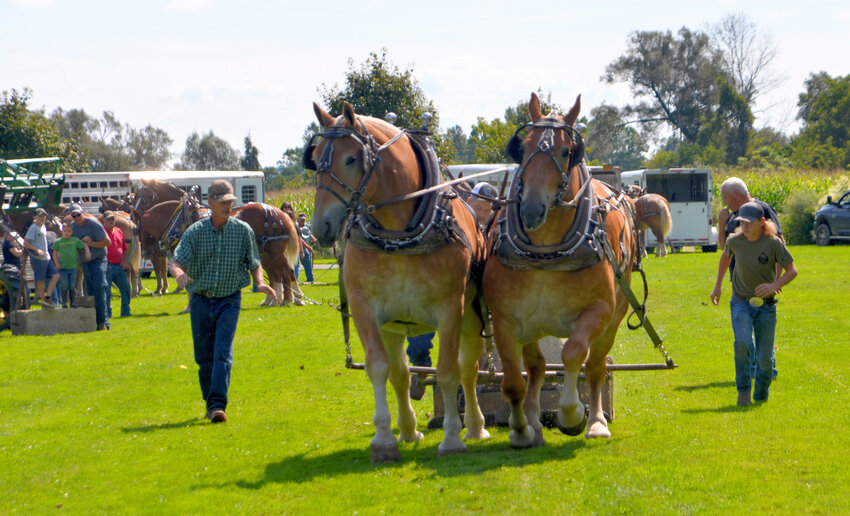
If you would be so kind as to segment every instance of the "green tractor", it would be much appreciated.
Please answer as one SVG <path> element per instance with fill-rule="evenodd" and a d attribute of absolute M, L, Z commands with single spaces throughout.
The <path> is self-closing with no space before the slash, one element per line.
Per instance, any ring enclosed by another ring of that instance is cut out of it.
<path fill-rule="evenodd" d="M 11 235 L 23 249 L 24 242 L 20 234 L 25 228 L 16 226 L 12 214 L 33 212 L 38 208 L 45 208 L 50 214 L 60 203 L 65 181 L 59 158 L 47 158 L 4 160 L 0 159 L 0 228 Z M 15 265 L 3 263 L 0 267 L 0 330 L 7 328 L 10 322 L 10 315 L 18 306 L 21 299 L 21 291 L 26 292 L 25 278 L 20 270 Z"/>

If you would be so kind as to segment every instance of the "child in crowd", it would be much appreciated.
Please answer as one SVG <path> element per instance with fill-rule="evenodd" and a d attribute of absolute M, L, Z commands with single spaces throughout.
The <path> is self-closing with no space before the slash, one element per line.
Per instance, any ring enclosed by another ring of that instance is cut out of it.
<path fill-rule="evenodd" d="M 710 297 L 714 305 L 718 304 L 721 293 L 723 278 L 734 255 L 736 264 L 732 273 L 731 319 L 734 336 L 736 386 L 738 391 L 737 404 L 742 406 L 751 405 L 752 369 L 751 348 L 755 349 L 756 374 L 752 399 L 761 402 L 767 401 L 772 378 L 771 354 L 774 347 L 776 320 L 776 292 L 789 283 L 798 275 L 791 255 L 781 240 L 777 236 L 777 227 L 770 221 L 765 219 L 764 208 L 755 202 L 748 202 L 740 207 L 737 218 L 741 226 L 727 239 L 725 248 L 720 258 L 716 283 Z M 777 275 L 777 263 L 784 272 Z"/>
<path fill-rule="evenodd" d="M 56 240 L 53 245 L 53 258 L 60 275 L 60 289 L 62 308 L 76 307 L 76 288 L 78 273 L 78 251 L 83 249 L 86 262 L 91 259 L 89 247 L 81 240 L 73 236 L 73 226 L 65 223 L 62 228 L 62 237 Z"/>
<path fill-rule="evenodd" d="M 29 253 L 31 266 L 36 286 L 37 295 L 41 301 L 42 308 L 52 309 L 56 306 L 49 301 L 59 279 L 59 275 L 55 273 L 51 275 L 49 284 L 45 293 L 45 283 L 49 270 L 48 263 L 50 259 L 46 227 L 47 212 L 41 208 L 36 208 L 34 215 L 33 223 L 29 226 L 25 238 L 25 247 Z"/>

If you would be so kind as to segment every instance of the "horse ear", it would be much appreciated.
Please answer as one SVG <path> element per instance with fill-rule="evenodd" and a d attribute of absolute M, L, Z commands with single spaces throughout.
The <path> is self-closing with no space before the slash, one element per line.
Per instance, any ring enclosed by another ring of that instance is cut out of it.
<path fill-rule="evenodd" d="M 334 122 L 334 118 L 329 114 L 322 109 L 318 104 L 314 102 L 313 105 L 314 112 L 319 122 L 322 127 L 327 127 L 331 126 Z"/>
<path fill-rule="evenodd" d="M 567 114 L 564 119 L 565 123 L 570 126 L 573 126 L 578 117 L 581 108 L 581 104 L 580 100 L 581 96 L 579 93 L 576 100 L 574 105 Z"/>
<path fill-rule="evenodd" d="M 343 115 L 350 127 L 356 130 L 355 121 L 356 123 L 356 114 L 351 104 L 344 100 L 343 105 Z"/>
<path fill-rule="evenodd" d="M 528 108 L 529 112 L 532 122 L 535 122 L 543 118 L 543 115 L 541 111 L 540 102 L 538 97 L 536 93 L 532 92 L 531 97 Z"/>

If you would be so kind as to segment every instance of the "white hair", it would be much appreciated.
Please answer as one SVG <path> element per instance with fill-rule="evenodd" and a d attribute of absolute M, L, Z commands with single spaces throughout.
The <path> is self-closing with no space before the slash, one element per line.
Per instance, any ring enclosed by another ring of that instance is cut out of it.
<path fill-rule="evenodd" d="M 730 193 L 738 193 L 749 197 L 748 189 L 744 181 L 737 177 L 730 177 L 724 181 L 721 185 L 720 190 L 721 193 L 725 192 Z"/>

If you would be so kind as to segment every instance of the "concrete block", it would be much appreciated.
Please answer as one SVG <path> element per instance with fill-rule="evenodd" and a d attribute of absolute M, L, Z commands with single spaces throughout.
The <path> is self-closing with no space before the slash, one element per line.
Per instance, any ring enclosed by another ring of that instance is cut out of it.
<path fill-rule="evenodd" d="M 32 310 L 18 310 L 11 313 L 10 322 L 10 328 L 13 335 L 50 335 L 64 333 L 96 332 L 96 319 L 94 307 L 80 307 L 76 308 L 45 310 L 40 309 Z"/>

